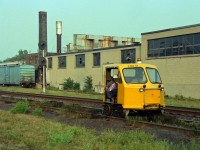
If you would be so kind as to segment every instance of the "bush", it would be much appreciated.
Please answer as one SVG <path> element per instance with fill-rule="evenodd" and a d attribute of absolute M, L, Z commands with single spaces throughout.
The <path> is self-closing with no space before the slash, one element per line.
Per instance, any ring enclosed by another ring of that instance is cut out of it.
<path fill-rule="evenodd" d="M 76 82 L 73 82 L 75 81 L 70 78 L 70 77 L 66 79 L 65 80 L 63 85 L 63 89 L 66 90 L 80 90 L 80 83 Z"/>
<path fill-rule="evenodd" d="M 65 90 L 73 89 L 73 86 L 74 82 L 70 77 L 66 79 L 65 79 L 63 87 L 64 91 Z"/>
<path fill-rule="evenodd" d="M 85 80 L 84 85 L 83 91 L 86 92 L 93 92 L 93 83 L 92 76 L 86 76 Z"/>
<path fill-rule="evenodd" d="M 76 82 L 74 82 L 73 87 L 74 90 L 80 90 L 80 83 Z"/>
<path fill-rule="evenodd" d="M 14 113 L 27 113 L 29 110 L 29 105 L 28 101 L 25 101 L 21 102 L 17 102 L 14 107 L 11 108 L 11 112 Z"/>
<path fill-rule="evenodd" d="M 32 113 L 34 116 L 42 116 L 42 109 L 41 108 L 37 108 L 33 110 Z"/>

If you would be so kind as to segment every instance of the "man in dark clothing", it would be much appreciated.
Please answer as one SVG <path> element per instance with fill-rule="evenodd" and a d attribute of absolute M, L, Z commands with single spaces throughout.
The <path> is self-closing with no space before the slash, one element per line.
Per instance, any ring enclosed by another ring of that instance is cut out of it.
<path fill-rule="evenodd" d="M 114 103 L 114 101 L 117 96 L 117 85 L 118 87 L 117 82 L 118 78 L 117 75 L 115 75 L 111 78 L 113 79 L 107 84 L 106 89 L 106 94 L 107 98 L 111 99 L 113 101 Z"/>

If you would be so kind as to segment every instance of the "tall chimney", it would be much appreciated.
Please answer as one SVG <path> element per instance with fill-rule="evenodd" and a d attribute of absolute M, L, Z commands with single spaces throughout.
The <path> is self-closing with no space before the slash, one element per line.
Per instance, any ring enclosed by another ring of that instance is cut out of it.
<path fill-rule="evenodd" d="M 40 51 L 45 50 L 46 53 L 47 49 L 47 12 L 41 11 L 39 13 L 39 49 Z"/>
<path fill-rule="evenodd" d="M 37 82 L 42 85 L 43 85 L 43 90 L 44 88 L 43 92 L 45 92 L 45 81 L 46 83 L 45 79 L 46 81 L 45 77 L 46 75 L 45 68 L 46 62 L 44 58 L 47 54 L 47 12 L 41 11 L 39 13 L 39 40 L 38 44 L 39 48 L 38 55 L 38 73 Z"/>
<path fill-rule="evenodd" d="M 62 22 L 60 21 L 56 21 L 56 28 L 57 42 L 57 53 L 61 53 L 61 42 L 62 28 Z"/>

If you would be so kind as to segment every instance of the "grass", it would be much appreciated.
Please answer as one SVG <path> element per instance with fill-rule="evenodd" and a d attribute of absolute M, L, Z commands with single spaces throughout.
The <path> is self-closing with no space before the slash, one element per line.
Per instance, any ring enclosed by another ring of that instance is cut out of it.
<path fill-rule="evenodd" d="M 42 115 L 43 111 L 42 113 L 42 108 L 34 108 L 36 109 L 32 110 L 32 114 L 35 116 L 42 116 L 43 114 Z"/>
<path fill-rule="evenodd" d="M 67 96 L 74 97 L 92 98 L 95 99 L 102 99 L 102 95 L 100 94 L 94 94 L 84 93 L 80 91 L 78 92 L 69 91 L 65 91 L 53 89 L 46 89 L 46 94 L 53 95 Z M 28 88 L 23 88 L 15 86 L 4 87 L 0 86 L 0 90 L 8 91 L 13 92 L 18 92 L 33 93 L 40 94 L 42 93 L 42 89 Z"/>
<path fill-rule="evenodd" d="M 74 126 L 70 126 L 62 124 L 57 122 L 44 119 L 44 118 L 21 114 L 14 114 L 10 112 L 0 110 L 0 149 L 28 149 L 49 150 L 53 149 L 58 150 L 62 149 L 71 150 L 79 150 L 83 149 L 90 150 L 110 150 L 114 149 L 117 150 L 124 149 L 129 150 L 136 149 L 141 150 L 145 149 L 152 150 L 178 150 L 191 149 L 195 150 L 200 149 L 200 145 L 199 145 L 193 140 L 188 146 L 183 143 L 176 145 L 163 140 L 157 140 L 154 135 L 147 134 L 141 131 L 128 131 L 115 132 L 111 130 L 105 131 L 97 135 L 94 131 Z"/>
<path fill-rule="evenodd" d="M 13 108 L 12 106 L 11 112 L 14 113 L 27 113 L 29 110 L 29 105 L 28 101 L 21 101 L 17 102 L 14 106 Z"/>
<path fill-rule="evenodd" d="M 166 107 L 167 106 L 172 106 L 187 107 L 196 108 L 200 108 L 200 100 L 194 99 L 185 99 L 187 98 L 182 99 L 170 98 L 165 98 Z"/>
<path fill-rule="evenodd" d="M 173 97 L 169 97 L 165 98 L 166 107 L 167 106 L 176 106 L 187 107 L 200 108 L 200 100 L 189 98 L 185 98 L 181 96 L 177 96 Z M 46 89 L 46 94 L 55 95 L 65 96 L 76 97 L 90 98 L 95 99 L 101 100 L 102 99 L 102 95 L 100 94 L 90 94 L 81 92 L 63 91 L 58 90 L 50 88 L 52 89 Z M 25 88 L 17 87 L 4 87 L 0 86 L 0 90 L 10 91 L 14 92 L 18 92 L 35 93 L 40 94 L 42 93 L 42 89 Z"/>

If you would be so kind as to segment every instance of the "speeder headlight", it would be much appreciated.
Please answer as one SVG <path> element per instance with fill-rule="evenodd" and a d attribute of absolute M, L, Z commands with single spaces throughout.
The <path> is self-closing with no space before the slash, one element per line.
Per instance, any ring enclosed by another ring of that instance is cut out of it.
<path fill-rule="evenodd" d="M 144 91 L 144 88 L 140 88 L 139 91 L 142 92 Z"/>
<path fill-rule="evenodd" d="M 160 90 L 163 91 L 164 91 L 164 87 L 161 87 Z"/>

